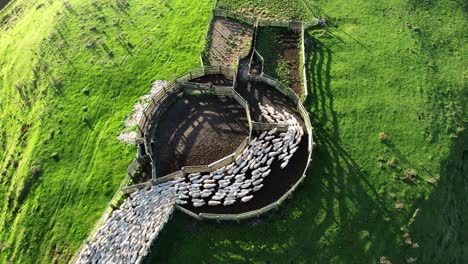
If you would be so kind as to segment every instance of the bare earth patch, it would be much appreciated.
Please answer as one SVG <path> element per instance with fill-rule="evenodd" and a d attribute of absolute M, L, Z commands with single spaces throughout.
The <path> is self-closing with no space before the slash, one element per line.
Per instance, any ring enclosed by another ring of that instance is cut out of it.
<path fill-rule="evenodd" d="M 211 42 L 209 50 L 209 60 L 211 65 L 221 65 L 230 67 L 236 63 L 239 56 L 248 51 L 251 44 L 253 29 L 252 27 L 241 23 L 226 19 L 216 17 L 213 22 L 213 27 L 211 37 Z"/>
<path fill-rule="evenodd" d="M 204 96 L 196 96 L 184 95 L 175 102 L 164 114 L 158 124 L 155 135 L 155 142 L 153 150 L 155 154 L 158 175 L 162 176 L 173 172 L 179 170 L 184 166 L 207 165 L 233 153 L 248 135 L 248 125 L 245 111 L 235 100 L 228 97 Z"/>

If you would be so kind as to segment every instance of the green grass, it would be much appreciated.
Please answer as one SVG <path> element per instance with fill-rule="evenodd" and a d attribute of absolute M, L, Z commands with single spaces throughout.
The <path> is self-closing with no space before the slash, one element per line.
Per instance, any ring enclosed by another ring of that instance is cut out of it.
<path fill-rule="evenodd" d="M 274 0 L 218 0 L 216 6 L 216 7 L 224 9 L 248 16 L 269 20 L 309 20 L 315 16 L 316 10 L 309 4 L 301 0 L 276 1 Z"/>
<path fill-rule="evenodd" d="M 311 115 L 318 147 L 314 153 L 312 167 L 305 182 L 284 207 L 255 225 L 229 223 L 197 222 L 177 212 L 155 244 L 148 262 L 167 263 L 374 263 L 383 255 L 394 263 L 401 263 L 410 257 L 417 257 L 420 263 L 467 263 L 466 226 L 467 150 L 466 118 L 466 54 L 464 8 L 454 1 L 419 1 L 409 0 L 373 1 L 356 0 L 349 2 L 335 0 L 318 2 L 257 0 L 253 1 L 221 1 L 217 5 L 234 11 L 259 14 L 264 18 L 290 19 L 295 18 L 309 19 L 315 11 L 327 16 L 333 27 L 308 31 L 307 36 L 313 44 L 307 47 L 307 70 L 310 95 L 307 102 Z M 124 176 L 126 168 L 135 154 L 135 148 L 115 142 L 126 114 L 130 113 L 133 103 L 148 90 L 154 79 L 168 79 L 189 69 L 199 67 L 199 53 L 211 5 L 210 1 L 129 1 L 129 6 L 118 7 L 114 1 L 71 0 L 69 8 L 61 2 L 17 0 L 0 14 L 0 262 L 37 263 L 66 262 L 77 249 L 103 211 Z M 418 172 L 414 182 L 407 183 L 401 179 L 409 169 Z M 417 249 L 405 244 L 406 231 Z M 385 132 L 387 140 L 379 142 L 379 132 Z M 436 185 L 427 183 L 439 178 Z"/>
<path fill-rule="evenodd" d="M 264 73 L 270 76 L 279 80 L 284 84 L 289 87 L 291 87 L 292 81 L 289 71 L 288 63 L 281 54 L 282 47 L 281 42 L 281 35 L 288 29 L 279 27 L 261 27 L 258 32 L 256 48 L 261 55 L 264 59 Z"/>
<path fill-rule="evenodd" d="M 125 175 L 127 167 L 135 156 L 135 147 L 118 143 L 116 139 L 123 126 L 123 121 L 138 98 L 148 91 L 154 79 L 169 79 L 190 69 L 199 67 L 199 52 L 211 5 L 210 1 L 189 2 L 178 0 L 158 2 L 143 0 L 117 6 L 128 1 L 95 1 L 71 0 L 67 6 L 60 1 L 32 1 L 18 0 L 0 13 L 0 168 L 0 263 L 38 263 L 65 262 L 73 255 L 105 208 Z M 89 90 L 89 96 L 82 92 L 85 88 Z"/>
<path fill-rule="evenodd" d="M 148 263 L 213 263 L 377 263 L 383 255 L 393 263 L 403 263 L 411 258 L 417 258 L 417 263 L 468 263 L 466 247 L 466 222 L 467 156 L 467 132 L 459 132 L 466 127 L 466 54 L 464 9 L 459 3 L 446 1 L 356 1 L 348 2 L 333 0 L 314 3 L 334 26 L 327 29 L 308 30 L 307 37 L 315 44 L 307 46 L 307 70 L 310 96 L 307 101 L 315 131 L 318 147 L 314 153 L 312 167 L 305 182 L 283 208 L 256 225 L 228 223 L 197 222 L 178 212 L 165 228 L 154 246 Z M 230 1 L 232 10 L 240 10 L 254 1 Z M 415 170 L 417 174 L 415 181 L 407 183 L 403 179 L 406 170 Z M 278 11 L 274 5 L 266 4 L 257 8 Z M 379 132 L 385 132 L 387 139 L 380 143 Z M 404 243 L 409 236 L 412 245 Z M 436 185 L 428 183 L 438 178 Z M 255 1 L 259 6 L 266 1 Z"/>

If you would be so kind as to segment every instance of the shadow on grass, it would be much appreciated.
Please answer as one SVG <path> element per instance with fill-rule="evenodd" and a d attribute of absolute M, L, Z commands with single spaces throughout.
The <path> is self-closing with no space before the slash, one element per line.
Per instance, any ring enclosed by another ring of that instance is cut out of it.
<path fill-rule="evenodd" d="M 467 241 L 468 233 L 466 225 L 468 218 L 466 211 L 468 207 L 468 202 L 466 195 L 468 188 L 468 135 L 465 131 L 461 138 L 456 139 L 448 156 L 442 163 L 440 174 L 440 180 L 428 199 L 416 206 L 421 210 L 410 228 L 410 232 L 413 236 L 413 240 L 419 244 L 418 253 L 418 259 L 423 263 L 468 263 Z"/>
<path fill-rule="evenodd" d="M 388 212 L 376 191 L 366 178 L 367 174 L 341 145 L 338 118 L 334 108 L 334 98 L 331 85 L 332 50 L 314 38 L 314 50 L 309 50 L 310 57 L 307 64 L 310 94 L 307 103 L 312 110 L 312 122 L 315 127 L 315 139 L 318 146 L 313 155 L 314 160 L 308 173 L 308 178 L 290 200 L 279 210 L 259 219 L 254 219 L 241 224 L 230 223 L 216 224 L 216 222 L 197 222 L 180 213 L 176 213 L 174 219 L 169 222 L 152 248 L 152 254 L 146 259 L 145 263 L 180 263 L 184 260 L 194 263 L 308 263 L 312 260 L 317 263 L 327 263 L 332 259 L 338 260 L 344 263 L 375 263 L 379 256 L 395 257 L 399 248 L 398 236 L 399 226 L 390 224 L 394 216 L 392 212 Z"/>

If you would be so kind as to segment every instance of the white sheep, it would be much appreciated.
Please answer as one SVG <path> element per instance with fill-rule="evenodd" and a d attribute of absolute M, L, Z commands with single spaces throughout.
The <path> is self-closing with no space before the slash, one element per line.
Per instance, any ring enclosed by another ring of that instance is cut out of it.
<path fill-rule="evenodd" d="M 242 202 L 246 202 L 250 201 L 253 197 L 253 195 L 248 195 L 250 196 L 246 196 L 241 199 Z"/>
<path fill-rule="evenodd" d="M 209 206 L 216 206 L 221 204 L 221 202 L 219 201 L 212 201 L 211 199 L 208 203 Z"/>

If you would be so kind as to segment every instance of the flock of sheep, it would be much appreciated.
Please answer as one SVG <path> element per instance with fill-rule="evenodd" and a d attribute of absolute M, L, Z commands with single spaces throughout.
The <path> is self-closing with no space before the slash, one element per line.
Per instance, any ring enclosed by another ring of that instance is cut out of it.
<path fill-rule="evenodd" d="M 98 230 L 91 240 L 86 242 L 78 257 L 77 263 L 139 263 L 147 254 L 152 242 L 157 236 L 169 219 L 174 209 L 175 194 L 172 182 L 169 182 L 154 186 L 148 190 L 147 189 L 139 190 L 131 194 L 118 209 L 113 211 L 105 220 L 103 224 Z"/>
<path fill-rule="evenodd" d="M 280 164 L 281 169 L 285 168 L 296 151 L 304 133 L 303 129 L 295 117 L 289 113 L 276 111 L 272 106 L 258 104 L 263 116 L 269 123 L 287 124 L 288 130 L 281 133 L 275 128 L 260 135 L 252 140 L 242 153 L 234 162 L 208 174 L 195 173 L 190 175 L 134 192 L 123 203 L 118 210 L 113 211 L 106 219 L 91 240 L 86 242 L 78 257 L 77 263 L 139 263 L 147 254 L 152 242 L 163 228 L 173 211 L 175 203 L 182 205 L 191 203 L 194 207 L 223 205 L 228 206 L 238 202 L 248 202 L 254 197 L 254 193 L 260 190 L 263 186 L 263 181 L 271 172 L 271 166 L 276 158 Z"/>
<path fill-rule="evenodd" d="M 271 166 L 277 157 L 280 164 L 281 170 L 285 168 L 296 151 L 304 133 L 302 127 L 294 116 L 285 111 L 281 112 L 277 111 L 271 106 L 258 104 L 262 113 L 262 117 L 271 123 L 286 124 L 288 128 L 287 132 L 279 133 L 276 128 L 262 133 L 259 137 L 254 138 L 245 149 L 242 154 L 238 156 L 234 162 L 217 170 L 205 175 L 198 173 L 194 173 L 185 178 L 181 178 L 174 181 L 177 196 L 176 203 L 180 205 L 192 204 L 194 207 L 223 205 L 228 206 L 238 202 L 248 202 L 254 197 L 254 193 L 260 190 L 263 186 L 263 181 L 271 172 Z"/>

